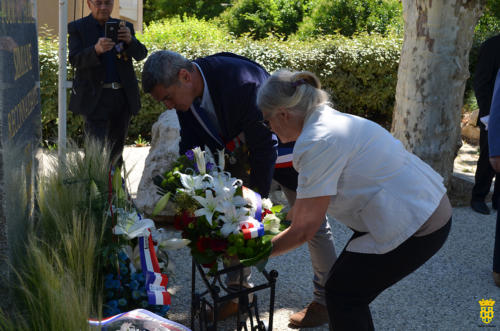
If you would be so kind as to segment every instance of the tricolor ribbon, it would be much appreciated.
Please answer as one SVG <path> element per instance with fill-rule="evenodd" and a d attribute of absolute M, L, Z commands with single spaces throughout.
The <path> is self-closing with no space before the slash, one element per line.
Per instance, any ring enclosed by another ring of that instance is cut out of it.
<path fill-rule="evenodd" d="M 141 263 L 142 268 L 146 281 L 146 290 L 148 297 L 148 303 L 154 305 L 170 305 L 171 300 L 170 295 L 167 290 L 168 276 L 162 273 L 157 259 L 151 234 L 147 237 L 139 237 L 139 243 Z"/>
<path fill-rule="evenodd" d="M 292 167 L 293 165 L 293 147 L 278 147 L 278 154 L 275 165 L 275 168 L 285 168 Z"/>
<path fill-rule="evenodd" d="M 251 219 L 244 221 L 240 222 L 240 229 L 243 234 L 244 239 L 247 240 L 252 238 L 256 238 L 264 235 L 265 233 L 263 224 L 255 219 Z"/>
<path fill-rule="evenodd" d="M 170 305 L 171 301 L 170 295 L 167 291 L 168 276 L 164 274 L 152 272 L 146 272 L 146 288 L 148 299 L 149 304 L 164 305 Z"/>
<path fill-rule="evenodd" d="M 149 325 L 153 324 L 154 329 L 158 329 L 172 331 L 192 331 L 185 326 L 165 318 L 143 309 L 138 309 L 123 313 L 104 319 L 100 321 L 99 320 L 89 319 L 89 324 L 92 326 L 99 326 L 114 327 L 119 327 L 126 322 L 135 322 L 142 326 L 146 321 Z"/>

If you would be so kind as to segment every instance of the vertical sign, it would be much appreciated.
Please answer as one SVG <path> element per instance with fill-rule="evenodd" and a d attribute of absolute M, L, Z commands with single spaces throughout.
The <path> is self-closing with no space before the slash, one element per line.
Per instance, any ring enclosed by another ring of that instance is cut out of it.
<path fill-rule="evenodd" d="M 38 51 L 35 5 L 35 0 L 0 0 L 0 292 L 2 286 L 6 286 L 8 265 L 15 265 L 14 257 L 18 248 L 23 246 L 22 240 L 25 236 L 25 230 L 33 210 L 34 181 L 36 170 L 35 155 L 41 136 L 41 132 Z"/>

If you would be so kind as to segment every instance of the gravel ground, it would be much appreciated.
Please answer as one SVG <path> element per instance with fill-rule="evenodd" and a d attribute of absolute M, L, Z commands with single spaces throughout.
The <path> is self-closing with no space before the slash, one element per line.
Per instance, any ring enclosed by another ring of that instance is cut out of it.
<path fill-rule="evenodd" d="M 498 312 L 488 326 L 482 322 L 479 315 L 480 309 L 478 300 L 490 298 L 496 301 L 500 300 L 500 289 L 494 285 L 491 275 L 491 266 L 496 217 L 496 212 L 489 215 L 482 215 L 474 212 L 468 207 L 454 208 L 452 229 L 448 239 L 443 248 L 421 268 L 381 294 L 370 306 L 376 330 L 473 330 L 489 327 L 500 330 L 500 310 L 493 308 Z M 312 272 L 307 247 L 304 245 L 294 251 L 270 260 L 266 270 L 276 269 L 279 274 L 277 281 L 273 325 L 273 330 L 288 330 L 288 318 L 290 314 L 302 309 L 312 299 Z M 177 322 L 190 326 L 191 278 L 191 258 L 187 249 L 182 249 L 169 254 L 175 270 L 169 275 L 169 290 L 172 295 L 172 302 L 169 318 Z M 135 165 L 130 177 L 130 188 L 137 187 L 148 148 L 126 148 L 124 156 L 128 169 Z M 350 230 L 336 221 L 331 221 L 337 252 L 341 251 L 351 234 Z M 269 309 L 269 290 L 258 292 L 259 308 L 262 317 L 266 322 Z M 219 330 L 235 330 L 236 319 L 230 319 L 220 325 Z M 465 152 L 463 158 L 459 157 L 456 162 L 471 165 L 469 158 L 474 152 Z M 254 282 L 258 284 L 263 281 L 263 276 L 255 271 L 253 277 Z M 329 330 L 326 326 L 308 330 Z M 201 280 L 197 279 L 198 289 L 202 291 Z M 469 176 L 474 174 L 466 171 Z"/>

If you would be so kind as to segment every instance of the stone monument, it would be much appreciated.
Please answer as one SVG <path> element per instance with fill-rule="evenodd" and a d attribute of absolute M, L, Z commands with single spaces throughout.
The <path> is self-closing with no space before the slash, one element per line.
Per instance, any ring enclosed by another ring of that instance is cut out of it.
<path fill-rule="evenodd" d="M 157 188 L 153 182 L 153 176 L 161 175 L 167 170 L 171 168 L 171 164 L 176 161 L 179 156 L 180 126 L 175 110 L 167 110 L 160 115 L 157 121 L 152 127 L 152 135 L 151 148 L 145 161 L 145 165 L 138 189 L 136 198 L 134 201 L 136 205 L 146 216 L 150 217 L 156 204 L 161 197 L 157 192 Z M 171 217 L 176 213 L 173 204 L 168 204 L 165 210 L 154 218 L 158 221 L 169 221 L 169 217 Z"/>
<path fill-rule="evenodd" d="M 0 292 L 5 299 L 9 283 L 9 268 L 16 265 L 14 256 L 23 251 L 26 227 L 32 218 L 34 207 L 34 181 L 36 170 L 35 153 L 41 137 L 41 132 L 38 49 L 36 22 L 35 0 L 0 0 Z M 7 306 L 9 301 L 2 298 L 0 305 Z"/>

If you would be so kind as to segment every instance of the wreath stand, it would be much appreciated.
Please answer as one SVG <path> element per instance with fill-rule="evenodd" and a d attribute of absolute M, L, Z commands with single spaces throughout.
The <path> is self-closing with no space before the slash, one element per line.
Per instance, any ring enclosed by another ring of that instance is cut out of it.
<path fill-rule="evenodd" d="M 216 331 L 218 320 L 218 308 L 221 303 L 238 298 L 239 306 L 237 316 L 237 331 L 243 330 L 248 331 L 246 320 L 248 318 L 250 322 L 250 331 L 264 331 L 272 330 L 274 308 L 275 292 L 275 284 L 278 273 L 275 269 L 268 272 L 264 269 L 262 273 L 267 281 L 252 288 L 245 288 L 242 284 L 244 266 L 240 264 L 217 271 L 214 276 L 210 275 L 211 280 L 201 265 L 192 258 L 192 280 L 191 303 L 191 329 L 194 331 L 196 317 L 198 318 L 200 331 Z M 270 290 L 269 317 L 267 324 L 260 319 L 258 309 L 257 292 L 269 288 Z M 221 276 L 230 272 L 240 272 L 240 283 L 237 292 L 226 287 L 223 280 L 221 280 Z M 204 284 L 204 288 L 202 292 L 197 292 L 195 282 L 197 270 L 200 275 Z M 207 321 L 207 308 L 210 307 L 214 316 L 213 321 Z M 247 296 L 253 292 L 253 301 L 250 303 Z M 227 294 L 221 296 L 221 287 Z"/>

